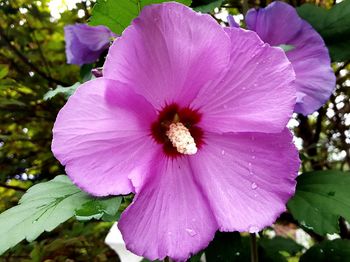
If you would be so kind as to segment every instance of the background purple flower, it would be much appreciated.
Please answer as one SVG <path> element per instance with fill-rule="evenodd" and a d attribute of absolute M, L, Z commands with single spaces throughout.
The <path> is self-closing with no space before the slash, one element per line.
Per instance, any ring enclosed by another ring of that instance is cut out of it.
<path fill-rule="evenodd" d="M 229 26 L 232 27 L 239 28 L 240 26 L 235 20 L 233 16 L 232 15 L 228 15 L 227 18 Z"/>
<path fill-rule="evenodd" d="M 263 43 L 255 33 L 236 28 L 222 28 L 211 16 L 196 13 L 182 5 L 174 3 L 146 6 L 143 11 L 114 43 L 110 49 L 105 63 L 102 77 L 83 84 L 70 99 L 58 115 L 53 131 L 52 149 L 55 155 L 66 168 L 66 172 L 78 186 L 96 196 L 101 196 L 136 193 L 133 203 L 124 211 L 118 224 L 128 249 L 152 260 L 168 257 L 182 261 L 208 245 L 217 230 L 256 232 L 269 225 L 285 210 L 285 203 L 295 191 L 295 179 L 299 166 L 298 152 L 292 142 L 292 136 L 285 126 L 292 114 L 295 102 L 294 72 L 283 51 Z M 198 151 L 187 154 L 181 153 L 175 138 L 184 139 L 193 138 Z"/>
<path fill-rule="evenodd" d="M 312 113 L 322 106 L 329 98 L 335 87 L 335 76 L 330 65 L 330 60 L 328 50 L 321 36 L 305 21 L 300 18 L 293 7 L 283 2 L 276 1 L 267 6 L 266 8 L 249 10 L 246 16 L 246 21 L 248 29 L 255 31 L 260 37 L 264 41 L 273 46 L 290 45 L 295 47 L 286 53 L 293 66 L 296 76 L 297 101 L 295 112 L 305 115 Z"/>
<path fill-rule="evenodd" d="M 64 28 L 65 33 L 66 49 L 67 62 L 70 64 L 74 64 L 81 65 L 95 62 L 100 56 L 109 46 L 112 38 L 117 36 L 112 32 L 105 26 L 91 26 L 84 24 L 76 24 L 74 25 L 69 25 Z"/>

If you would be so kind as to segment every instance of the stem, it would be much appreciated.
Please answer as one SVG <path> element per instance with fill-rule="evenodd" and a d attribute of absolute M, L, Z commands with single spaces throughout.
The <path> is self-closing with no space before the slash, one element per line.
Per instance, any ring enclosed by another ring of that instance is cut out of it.
<path fill-rule="evenodd" d="M 17 191 L 26 192 L 26 189 L 21 187 L 8 185 L 3 183 L 0 183 L 0 187 L 8 189 L 16 190 Z"/>
<path fill-rule="evenodd" d="M 258 262 L 258 249 L 256 235 L 255 233 L 251 233 L 250 235 L 251 251 L 251 262 Z"/>
<path fill-rule="evenodd" d="M 142 8 L 141 7 L 141 0 L 137 0 L 136 3 L 137 1 L 138 12 L 140 13 Z"/>
<path fill-rule="evenodd" d="M 242 12 L 244 16 L 245 16 L 249 8 L 248 0 L 243 0 L 242 5 Z"/>

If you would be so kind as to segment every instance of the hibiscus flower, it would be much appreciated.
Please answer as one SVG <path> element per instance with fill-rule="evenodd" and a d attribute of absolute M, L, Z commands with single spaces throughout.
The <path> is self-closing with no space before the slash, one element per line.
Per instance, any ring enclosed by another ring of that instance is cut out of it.
<path fill-rule="evenodd" d="M 65 33 L 66 49 L 67 63 L 80 65 L 92 63 L 98 60 L 101 54 L 109 48 L 111 40 L 117 36 L 112 32 L 105 26 L 89 26 L 85 24 L 76 24 L 74 25 L 69 25 L 64 28 Z"/>
<path fill-rule="evenodd" d="M 213 238 L 216 231 L 243 231 L 256 232 L 273 223 L 280 213 L 285 210 L 285 204 L 295 191 L 295 179 L 299 166 L 298 152 L 292 142 L 292 135 L 285 127 L 292 114 L 295 103 L 294 72 L 290 63 L 281 49 L 271 47 L 260 40 L 256 33 L 237 28 L 223 28 L 208 15 L 197 13 L 177 2 L 146 6 L 141 13 L 112 45 L 103 68 L 103 77 L 82 84 L 59 113 L 54 126 L 52 150 L 57 158 L 66 168 L 67 173 L 76 185 L 95 196 L 103 196 L 136 193 L 133 202 L 123 213 L 118 224 L 128 249 L 137 254 L 152 260 L 170 257 L 175 260 L 185 260 L 191 255 L 206 247 Z"/>
<path fill-rule="evenodd" d="M 295 9 L 291 6 L 282 2 L 277 1 L 272 3 L 265 8 L 249 10 L 246 16 L 246 21 L 248 29 L 255 31 L 263 41 L 273 46 L 284 46 L 291 49 L 285 53 L 293 66 L 296 76 L 296 80 L 297 102 L 295 108 L 295 112 L 305 115 L 311 114 L 325 104 L 335 88 L 335 76 L 330 64 L 330 59 L 328 50 L 321 36 L 312 27 L 309 23 L 299 17 Z"/>

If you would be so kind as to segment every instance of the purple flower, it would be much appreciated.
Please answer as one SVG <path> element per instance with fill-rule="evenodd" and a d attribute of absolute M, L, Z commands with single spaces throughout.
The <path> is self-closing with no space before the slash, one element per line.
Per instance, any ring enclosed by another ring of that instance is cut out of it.
<path fill-rule="evenodd" d="M 235 20 L 233 16 L 232 15 L 228 15 L 227 18 L 229 26 L 232 27 L 239 28 L 240 26 Z"/>
<path fill-rule="evenodd" d="M 246 231 L 255 232 L 273 223 L 280 213 L 285 210 L 285 203 L 295 191 L 295 179 L 299 166 L 298 152 L 292 142 L 292 136 L 285 126 L 292 114 L 295 102 L 294 73 L 290 63 L 281 49 L 271 47 L 260 40 L 256 33 L 237 28 L 223 28 L 208 15 L 196 13 L 189 8 L 175 3 L 146 6 L 139 16 L 111 46 L 104 66 L 103 77 L 82 84 L 59 113 L 53 131 L 52 149 L 55 155 L 66 168 L 67 173 L 75 184 L 92 195 L 101 196 L 136 193 L 133 203 L 124 211 L 118 224 L 128 249 L 137 254 L 153 260 L 168 256 L 176 260 L 184 260 L 206 246 L 212 239 L 216 231 Z"/>
<path fill-rule="evenodd" d="M 79 65 L 91 63 L 95 62 L 99 58 L 103 51 L 107 50 L 110 44 L 112 38 L 117 36 L 112 32 L 105 26 L 89 26 L 85 24 L 76 24 L 74 25 L 69 25 L 64 28 L 65 33 L 66 49 L 67 62 L 70 64 L 75 64 Z"/>
<path fill-rule="evenodd" d="M 314 30 L 310 24 L 300 18 L 293 7 L 283 2 L 276 1 L 272 3 L 265 8 L 256 10 L 254 9 L 249 10 L 246 17 L 246 21 L 248 29 L 255 31 L 263 41 L 273 46 L 287 45 L 293 48 L 285 53 L 292 64 L 296 75 L 297 103 L 295 107 L 295 112 L 305 115 L 312 113 L 321 107 L 329 98 L 335 87 L 335 76 L 330 65 L 330 60 L 328 50 L 321 36 Z"/>

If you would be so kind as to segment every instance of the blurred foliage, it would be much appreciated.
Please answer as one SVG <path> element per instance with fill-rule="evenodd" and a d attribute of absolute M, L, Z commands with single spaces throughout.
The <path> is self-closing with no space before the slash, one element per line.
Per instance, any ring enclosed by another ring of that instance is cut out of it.
<path fill-rule="evenodd" d="M 251 261 L 250 246 L 250 240 L 248 235 L 242 235 L 236 232 L 232 233 L 224 233 L 218 232 L 213 240 L 205 252 L 207 262 L 247 262 Z M 279 237 L 271 238 L 261 236 L 257 244 L 258 247 L 259 261 L 283 262 L 287 262 L 288 260 L 302 251 L 303 247 L 290 238 Z"/>
<path fill-rule="evenodd" d="M 24 191 L 33 184 L 51 179 L 65 171 L 55 159 L 50 150 L 52 126 L 58 111 L 65 103 L 66 95 L 73 90 L 74 83 L 83 82 L 90 77 L 86 73 L 94 66 L 90 65 L 82 68 L 72 65 L 67 65 L 64 50 L 63 26 L 77 22 L 86 23 L 92 11 L 93 1 L 84 0 L 77 4 L 75 8 L 62 12 L 59 18 L 52 17 L 48 8 L 49 0 L 0 0 L 0 197 L 0 212 L 17 204 Z M 348 58 L 348 27 L 336 26 L 325 37 L 326 43 L 331 46 L 336 45 L 343 55 L 334 58 L 333 68 L 337 77 L 337 87 L 329 102 L 315 113 L 307 117 L 296 114 L 290 124 L 294 132 L 302 160 L 302 172 L 320 170 L 337 170 L 346 171 L 350 169 L 350 66 Z M 83 223 L 73 219 L 49 233 L 45 233 L 34 242 L 18 245 L 3 255 L 0 260 L 9 261 L 118 261 L 117 257 L 103 242 L 111 223 L 91 221 Z M 301 261 L 307 261 L 317 253 L 323 261 L 335 261 L 328 257 L 336 253 L 341 259 L 349 245 L 347 240 L 325 241 L 327 237 L 304 226 L 287 212 L 282 215 L 274 226 L 260 234 L 259 248 L 261 261 L 297 261 L 302 256 Z M 225 12 L 236 16 L 239 21 L 243 19 L 242 13 L 253 7 L 264 7 L 272 1 L 264 0 L 192 0 L 192 6 L 199 10 L 210 13 L 221 25 L 225 23 L 219 13 Z M 232 234 L 225 234 L 223 243 L 220 234 L 207 250 L 207 257 L 214 259 L 208 261 L 219 261 L 217 256 L 221 255 L 224 261 L 229 261 L 225 254 L 244 261 L 243 257 L 249 255 L 249 240 L 246 235 Z M 323 241 L 302 255 L 303 250 L 292 240 L 296 238 L 296 230 L 301 226 L 312 238 L 311 243 Z M 329 0 L 288 0 L 290 4 L 297 7 L 307 2 L 322 8 L 331 9 L 337 1 Z M 338 220 L 339 211 L 333 223 L 342 239 L 350 239 L 349 225 L 342 216 Z M 93 205 L 87 205 L 78 213 L 88 217 L 103 214 Z M 305 19 L 315 19 L 315 29 L 324 30 L 317 21 L 324 17 L 305 14 Z M 122 204 L 123 209 L 132 199 L 127 196 Z M 272 238 L 266 234 L 271 231 L 280 237 Z M 307 7 L 315 13 L 316 7 Z M 44 100 L 45 93 L 47 99 L 51 94 L 51 99 Z M 103 57 L 96 65 L 103 63 Z M 306 210 L 303 215 L 309 215 Z M 323 253 L 319 250 L 328 251 Z"/>
<path fill-rule="evenodd" d="M 63 26 L 77 21 L 77 11 L 63 13 L 59 20 L 52 19 L 48 6 L 48 1 L 38 1 L 10 0 L 12 1 L 0 1 L 0 64 L 5 65 L 9 68 L 7 76 L 0 79 L 0 112 L 1 116 L 0 125 L 0 183 L 4 183 L 9 179 L 19 179 L 23 175 L 31 180 L 49 179 L 64 172 L 53 157 L 50 150 L 51 130 L 56 115 L 59 109 L 66 101 L 61 97 L 49 102 L 43 101 L 43 97 L 46 92 L 58 85 L 69 86 L 77 81 L 79 76 L 79 67 L 67 65 L 64 50 Z"/>
<path fill-rule="evenodd" d="M 307 262 L 311 261 L 324 262 L 346 262 L 350 260 L 350 240 L 345 240 L 338 239 L 333 241 L 324 241 L 323 243 L 315 245 L 311 248 L 301 257 L 300 262 Z"/>
<path fill-rule="evenodd" d="M 29 261 L 34 262 L 47 261 L 45 262 L 57 261 L 61 262 L 74 261 L 94 261 L 98 262 L 113 261 L 119 262 L 119 260 L 115 252 L 105 245 L 104 239 L 110 228 L 113 223 L 101 222 L 77 223 L 74 219 L 60 226 L 53 231 L 44 235 L 32 243 L 24 245 L 18 245 L 0 257 L 0 261 L 17 262 L 25 262 Z"/>

